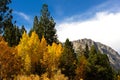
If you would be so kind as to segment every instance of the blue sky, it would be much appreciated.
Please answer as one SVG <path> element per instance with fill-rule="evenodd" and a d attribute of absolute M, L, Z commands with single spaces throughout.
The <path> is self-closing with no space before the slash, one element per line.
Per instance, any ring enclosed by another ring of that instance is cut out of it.
<path fill-rule="evenodd" d="M 12 4 L 10 6 L 13 10 L 14 21 L 15 20 L 17 20 L 17 24 L 18 26 L 25 25 L 26 29 L 28 30 L 32 27 L 33 23 L 33 19 L 35 15 L 40 16 L 40 12 L 41 8 L 44 3 L 48 4 L 48 7 L 52 17 L 53 17 L 56 23 L 56 27 L 57 31 L 58 39 L 63 42 L 64 42 L 68 37 L 71 41 L 79 39 L 88 38 L 93 40 L 97 42 L 100 42 L 107 45 L 111 47 L 120 53 L 120 36 L 119 38 L 120 32 L 120 0 L 12 0 Z"/>
<path fill-rule="evenodd" d="M 51 15 L 55 20 L 56 23 L 58 23 L 65 19 L 66 18 L 73 16 L 73 15 L 82 14 L 93 7 L 97 6 L 98 5 L 104 3 L 102 2 L 106 2 L 106 0 L 96 0 L 98 1 L 94 0 L 12 0 L 11 9 L 12 7 L 13 11 L 14 19 L 17 20 L 17 24 L 19 25 L 24 24 L 28 29 L 32 26 L 32 22 L 33 18 L 35 15 L 40 16 L 40 11 L 43 3 L 44 5 L 44 3 L 48 4 L 50 13 L 51 13 Z"/>

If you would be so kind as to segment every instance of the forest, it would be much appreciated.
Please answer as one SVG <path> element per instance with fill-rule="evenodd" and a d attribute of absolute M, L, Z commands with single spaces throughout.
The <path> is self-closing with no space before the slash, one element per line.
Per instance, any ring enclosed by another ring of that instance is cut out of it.
<path fill-rule="evenodd" d="M 43 4 L 41 9 L 41 13 L 40 17 L 36 16 L 34 18 L 33 25 L 30 31 L 28 33 L 24 25 L 20 27 L 16 25 L 16 21 L 13 21 L 14 16 L 12 16 L 12 14 L 13 10 L 8 5 L 12 3 L 11 0 L 0 0 L 0 80 L 120 80 L 120 73 L 119 71 L 115 71 L 111 66 L 108 58 L 106 54 L 102 54 L 101 52 L 96 50 L 95 46 L 93 46 L 89 49 L 87 43 L 85 49 L 80 48 L 80 51 L 76 52 L 74 51 L 72 43 L 69 39 L 66 39 L 65 43 L 60 42 L 57 38 L 57 36 L 55 26 L 56 24 L 54 20 L 50 14 L 47 4 Z"/>

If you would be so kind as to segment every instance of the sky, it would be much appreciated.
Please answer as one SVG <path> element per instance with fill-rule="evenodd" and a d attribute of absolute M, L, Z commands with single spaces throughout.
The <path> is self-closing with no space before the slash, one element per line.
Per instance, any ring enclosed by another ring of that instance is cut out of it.
<path fill-rule="evenodd" d="M 17 25 L 20 26 L 24 25 L 28 32 L 30 30 L 33 25 L 33 20 L 35 15 L 36 16 L 40 17 L 41 13 L 40 12 L 41 8 L 44 3 L 48 4 L 49 11 L 54 20 L 55 20 L 56 24 L 55 29 L 56 27 L 57 31 L 58 38 L 61 42 L 65 42 L 66 38 L 69 38 L 71 41 L 86 38 L 91 39 L 97 42 L 100 42 L 111 47 L 120 53 L 120 36 L 119 38 L 120 32 L 120 0 L 12 0 L 12 2 L 9 7 L 13 9 L 13 19 L 17 21 Z"/>

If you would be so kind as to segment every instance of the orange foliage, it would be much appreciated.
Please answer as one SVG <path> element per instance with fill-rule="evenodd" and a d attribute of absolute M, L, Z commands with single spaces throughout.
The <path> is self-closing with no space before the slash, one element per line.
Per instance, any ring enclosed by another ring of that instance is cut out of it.
<path fill-rule="evenodd" d="M 85 77 L 85 69 L 87 65 L 88 61 L 87 63 L 87 60 L 84 55 L 82 55 L 78 57 L 78 62 L 76 72 L 76 80 L 79 80 Z"/>
<path fill-rule="evenodd" d="M 39 76 L 37 75 L 32 75 L 28 76 L 24 75 L 19 75 L 15 77 L 14 80 L 41 80 Z"/>
<path fill-rule="evenodd" d="M 21 64 L 20 60 L 16 55 L 17 51 L 13 48 L 12 47 L 8 47 L 7 43 L 0 37 L 0 78 L 7 78 L 5 77 L 9 78 L 12 77 L 13 74 L 18 74 L 20 71 L 21 65 L 19 64 Z"/>

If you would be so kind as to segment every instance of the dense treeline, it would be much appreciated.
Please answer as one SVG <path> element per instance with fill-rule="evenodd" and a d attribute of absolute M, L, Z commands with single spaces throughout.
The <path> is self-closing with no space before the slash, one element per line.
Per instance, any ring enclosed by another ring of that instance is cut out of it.
<path fill-rule="evenodd" d="M 110 65 L 108 58 L 105 54 L 102 54 L 96 50 L 94 46 L 93 45 L 89 51 L 88 56 L 87 58 L 85 55 L 86 51 L 81 49 L 81 51 L 77 53 L 74 53 L 74 51 L 72 47 L 72 43 L 67 39 L 63 47 L 62 44 L 59 43 L 59 44 L 53 42 L 52 45 L 49 45 L 43 36 L 41 40 L 39 39 L 38 35 L 34 32 L 33 31 L 30 37 L 24 32 L 20 41 L 18 45 L 14 47 L 9 47 L 2 37 L 0 37 L 0 70 L 1 74 L 0 78 L 2 79 L 5 78 L 9 79 L 10 78 L 14 78 L 18 80 L 19 78 L 31 75 L 36 76 L 40 79 L 41 78 L 44 76 L 44 78 L 47 78 L 51 80 L 55 77 L 57 78 L 55 79 L 61 80 L 60 76 L 61 76 L 66 80 L 78 80 L 82 79 L 87 80 L 111 80 L 116 80 L 116 75 L 114 71 Z"/>
<path fill-rule="evenodd" d="M 17 80 L 120 80 L 119 72 L 117 75 L 116 73 L 110 65 L 109 59 L 108 59 L 107 55 L 103 54 L 99 51 L 93 46 L 89 49 L 86 43 L 86 49 L 82 49 L 80 46 L 80 51 L 76 52 L 74 51 L 72 43 L 67 38 L 64 44 L 61 44 L 57 39 L 57 38 L 54 19 L 51 17 L 48 9 L 48 5 L 47 4 L 43 4 L 43 6 L 41 10 L 41 15 L 39 19 L 37 16 L 34 17 L 33 26 L 30 31 L 28 36 L 24 26 L 23 25 L 21 29 L 14 23 L 13 25 L 12 16 L 12 11 L 13 10 L 9 9 L 8 4 L 12 2 L 9 0 L 4 0 L 0 1 L 0 35 L 1 33 L 0 40 L 0 80 L 6 79 L 8 80 L 12 79 Z"/>

